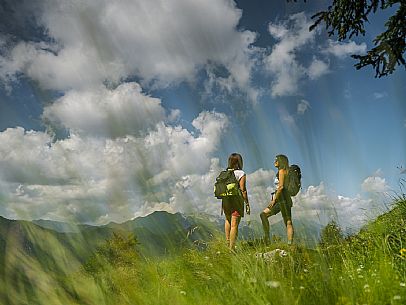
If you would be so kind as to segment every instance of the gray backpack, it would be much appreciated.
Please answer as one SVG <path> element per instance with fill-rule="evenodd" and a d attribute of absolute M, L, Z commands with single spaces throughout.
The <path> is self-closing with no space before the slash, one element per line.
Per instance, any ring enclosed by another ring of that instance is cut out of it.
<path fill-rule="evenodd" d="M 299 191 L 301 187 L 301 170 L 299 166 L 294 164 L 289 167 L 288 179 L 287 188 L 290 195 L 291 196 L 296 196 Z"/>

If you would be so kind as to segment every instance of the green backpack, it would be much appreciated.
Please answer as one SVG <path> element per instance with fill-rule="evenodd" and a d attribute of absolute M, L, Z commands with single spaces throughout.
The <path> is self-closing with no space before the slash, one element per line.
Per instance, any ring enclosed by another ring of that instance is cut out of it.
<path fill-rule="evenodd" d="M 217 177 L 214 186 L 214 196 L 219 199 L 221 199 L 230 196 L 236 196 L 241 195 L 241 192 L 239 186 L 239 182 L 235 176 L 234 171 L 233 169 L 228 169 L 220 172 L 220 173 Z"/>

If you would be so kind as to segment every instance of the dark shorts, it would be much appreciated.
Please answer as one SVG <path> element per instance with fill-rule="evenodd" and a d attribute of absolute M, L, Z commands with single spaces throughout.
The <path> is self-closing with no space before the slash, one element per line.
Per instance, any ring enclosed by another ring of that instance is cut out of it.
<path fill-rule="evenodd" d="M 293 204 L 292 201 L 290 197 L 286 200 L 283 199 L 285 199 L 283 195 L 282 197 L 282 200 L 278 200 L 275 204 L 270 210 L 269 216 L 270 215 L 275 215 L 281 212 L 285 225 L 286 225 L 288 220 L 292 221 L 291 210 Z"/>
<path fill-rule="evenodd" d="M 243 217 L 244 215 L 244 201 L 242 197 L 240 196 L 229 196 L 231 197 L 226 197 L 222 199 L 222 208 L 225 214 L 225 215 L 229 215 L 239 217 Z"/>
<path fill-rule="evenodd" d="M 270 215 L 275 215 L 281 212 L 285 224 L 286 226 L 287 221 L 292 219 L 291 214 L 291 205 L 290 205 L 283 201 L 279 202 L 277 202 L 270 210 Z"/>

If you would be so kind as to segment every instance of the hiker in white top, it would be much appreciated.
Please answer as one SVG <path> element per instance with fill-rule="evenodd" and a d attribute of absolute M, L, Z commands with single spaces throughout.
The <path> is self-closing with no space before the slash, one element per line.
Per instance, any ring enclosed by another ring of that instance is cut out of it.
<path fill-rule="evenodd" d="M 246 204 L 246 211 L 249 216 L 250 212 L 250 209 L 246 187 L 246 173 L 242 170 L 243 166 L 243 161 L 241 155 L 237 153 L 234 153 L 229 156 L 228 163 L 228 169 L 234 169 L 234 174 L 239 182 L 239 186 L 241 191 L 241 195 L 235 196 L 224 197 L 222 200 L 222 208 L 224 212 L 226 218 L 225 223 L 225 234 L 228 245 L 231 250 L 234 250 L 236 241 L 238 234 L 238 226 L 242 217 L 244 216 L 244 201 Z"/>

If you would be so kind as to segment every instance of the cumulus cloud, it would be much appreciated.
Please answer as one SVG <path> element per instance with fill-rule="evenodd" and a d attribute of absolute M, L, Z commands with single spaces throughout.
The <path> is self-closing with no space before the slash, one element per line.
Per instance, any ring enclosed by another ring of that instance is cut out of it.
<path fill-rule="evenodd" d="M 387 191 L 388 191 L 389 188 L 386 182 L 386 179 L 379 176 L 379 172 L 374 175 L 366 178 L 363 182 L 361 186 L 363 191 L 373 193 L 381 193 Z"/>
<path fill-rule="evenodd" d="M 144 136 L 128 135 L 116 138 L 96 137 L 85 137 L 71 132 L 70 137 L 53 142 L 51 136 L 43 132 L 27 131 L 21 128 L 10 128 L 0 133 L 0 179 L 2 187 L 0 196 L 5 199 L 2 207 L 4 216 L 14 218 L 43 218 L 80 221 L 96 223 L 107 220 L 123 221 L 137 215 L 158 208 L 182 212 L 191 202 L 171 199 L 185 178 L 189 176 L 199 180 L 201 176 L 211 177 L 213 165 L 212 156 L 229 121 L 224 114 L 213 112 L 202 112 L 192 123 L 197 131 L 193 133 L 180 126 L 171 126 L 161 122 Z M 208 208 L 204 204 L 202 209 Z"/>
<path fill-rule="evenodd" d="M 293 198 L 294 204 L 294 208 L 293 212 L 299 218 L 306 218 L 313 217 L 313 219 L 317 219 L 323 225 L 332 219 L 336 220 L 344 230 L 348 230 L 352 232 L 357 230 L 369 220 L 376 216 L 382 209 L 379 204 L 370 199 L 365 199 L 358 195 L 354 197 L 338 196 L 331 192 L 329 192 L 322 181 L 318 186 L 310 186 L 305 190 L 301 191 L 297 196 Z"/>
<path fill-rule="evenodd" d="M 20 72 L 39 82 L 44 88 L 63 90 L 85 88 L 90 85 L 97 85 L 104 81 L 115 83 L 132 75 L 136 75 L 146 82 L 162 86 L 175 82 L 193 79 L 199 69 L 209 64 L 223 65 L 229 72 L 234 82 L 240 86 L 248 86 L 252 64 L 249 58 L 252 52 L 250 48 L 255 39 L 255 34 L 249 31 L 238 31 L 237 26 L 242 14 L 233 1 L 223 0 L 196 1 L 178 0 L 167 2 L 159 0 L 145 1 L 78 1 L 68 4 L 62 0 L 43 0 L 38 2 L 36 10 L 31 13 L 35 16 L 39 26 L 43 27 L 52 42 L 20 42 L 0 59 L 0 74 L 2 78 L 11 80 Z"/>
<path fill-rule="evenodd" d="M 349 55 L 366 53 L 367 47 L 365 43 L 357 44 L 357 43 L 353 41 L 349 41 L 348 43 L 329 40 L 328 43 L 328 47 L 323 51 L 326 53 L 331 54 L 337 57 L 342 58 L 343 58 Z"/>
<path fill-rule="evenodd" d="M 141 87 L 136 83 L 124 83 L 113 90 L 109 90 L 104 86 L 95 87 L 80 91 L 76 90 L 72 90 L 68 92 L 51 105 L 44 108 L 43 118 L 49 122 L 61 125 L 73 133 L 84 135 L 116 137 L 128 135 L 139 135 L 155 127 L 157 123 L 162 122 L 165 118 L 165 111 L 159 99 L 144 95 L 141 91 Z M 170 119 L 179 114 L 172 113 Z"/>
<path fill-rule="evenodd" d="M 143 216 L 157 210 L 188 213 L 193 212 L 202 212 L 218 216 L 221 202 L 213 197 L 213 185 L 215 178 L 222 167 L 213 155 L 227 125 L 227 118 L 220 113 L 203 112 L 192 122 L 197 131 L 193 133 L 180 126 L 170 126 L 160 122 L 155 130 L 151 131 L 144 137 L 130 135 L 113 139 L 102 137 L 82 137 L 73 133 L 69 138 L 53 142 L 50 136 L 41 132 L 25 131 L 21 128 L 10 128 L 0 133 L 0 196 L 3 201 L 0 210 L 5 217 L 32 219 L 39 218 L 85 222 L 98 224 L 110 221 L 125 221 L 132 217 Z M 359 196 L 352 197 L 336 196 L 327 191 L 326 186 L 322 183 L 317 186 L 309 186 L 293 198 L 294 204 L 293 212 L 296 219 L 306 219 L 325 224 L 332 218 L 337 219 L 342 227 L 357 229 L 371 217 L 366 211 L 380 211 L 374 207 L 373 199 L 364 199 Z M 247 185 L 253 213 L 258 214 L 267 204 L 274 189 L 273 182 L 275 175 L 275 170 L 260 169 L 247 175 Z M 275 216 L 271 221 L 280 221 Z"/>

